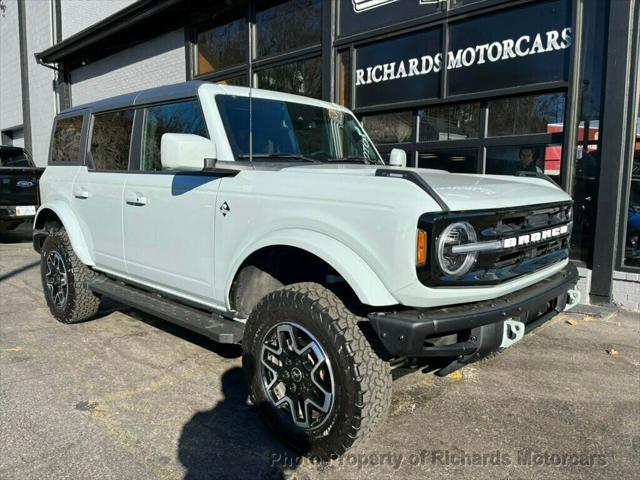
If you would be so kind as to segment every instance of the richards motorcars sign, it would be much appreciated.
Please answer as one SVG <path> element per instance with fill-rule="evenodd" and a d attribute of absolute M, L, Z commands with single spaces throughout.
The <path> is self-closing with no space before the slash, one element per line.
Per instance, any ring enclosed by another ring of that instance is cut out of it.
<path fill-rule="evenodd" d="M 447 92 L 449 96 L 567 79 L 568 72 L 569 52 L 572 41 L 568 3 L 563 0 L 550 2 L 543 2 L 455 23 L 449 26 L 449 49 L 445 53 L 442 48 L 442 27 L 416 32 L 357 48 L 355 76 L 356 107 L 361 107 L 441 97 L 442 72 L 447 71 Z"/>

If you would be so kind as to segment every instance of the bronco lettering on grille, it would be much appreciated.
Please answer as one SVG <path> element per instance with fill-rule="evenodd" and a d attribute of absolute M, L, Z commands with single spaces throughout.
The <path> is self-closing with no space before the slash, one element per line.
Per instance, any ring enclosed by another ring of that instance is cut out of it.
<path fill-rule="evenodd" d="M 569 227 L 568 225 L 564 225 L 554 228 L 540 231 L 529 234 L 526 234 L 515 237 L 506 238 L 502 240 L 502 248 L 509 248 L 531 244 L 551 239 L 567 234 Z"/>

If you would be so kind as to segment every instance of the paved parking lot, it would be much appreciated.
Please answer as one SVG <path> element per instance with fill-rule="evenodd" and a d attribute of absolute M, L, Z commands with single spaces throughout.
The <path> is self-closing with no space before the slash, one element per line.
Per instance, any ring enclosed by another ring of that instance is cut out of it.
<path fill-rule="evenodd" d="M 392 478 L 636 478 L 640 467 L 640 319 L 638 314 L 562 315 L 501 355 L 464 369 L 462 374 L 443 379 L 416 372 L 395 380 L 391 415 L 379 432 L 340 460 L 323 466 L 302 462 L 273 439 L 247 401 L 237 348 L 222 348 L 194 334 L 133 311 L 106 304 L 100 319 L 71 327 L 57 323 L 48 313 L 40 287 L 38 256 L 32 250 L 27 229 L 0 236 L 0 478 L 137 479 L 310 478 L 369 479 Z"/>

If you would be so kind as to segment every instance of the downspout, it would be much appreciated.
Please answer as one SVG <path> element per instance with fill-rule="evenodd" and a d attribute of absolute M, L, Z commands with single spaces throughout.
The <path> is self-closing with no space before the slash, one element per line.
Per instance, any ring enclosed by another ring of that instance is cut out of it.
<path fill-rule="evenodd" d="M 24 138 L 24 148 L 31 154 L 32 152 L 32 138 L 30 112 L 29 77 L 28 72 L 28 61 L 26 21 L 26 4 L 25 0 L 17 0 L 18 12 L 19 47 L 22 99 L 23 132 Z"/>

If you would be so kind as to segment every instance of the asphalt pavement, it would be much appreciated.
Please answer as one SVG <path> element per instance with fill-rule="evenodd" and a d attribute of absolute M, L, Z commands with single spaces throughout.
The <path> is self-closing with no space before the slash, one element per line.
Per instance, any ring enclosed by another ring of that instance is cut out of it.
<path fill-rule="evenodd" d="M 49 313 L 41 290 L 38 255 L 32 250 L 28 225 L 15 232 L 0 233 L 0 478 L 5 479 L 294 479 L 438 479 L 637 478 L 640 467 L 640 313 L 586 310 L 557 317 L 500 355 L 467 367 L 446 379 L 418 372 L 396 378 L 390 417 L 375 434 L 340 459 L 323 465 L 298 457 L 275 440 L 247 400 L 238 348 L 217 345 L 202 337 L 152 317 L 106 301 L 97 320 L 70 326 L 57 323 Z"/>

